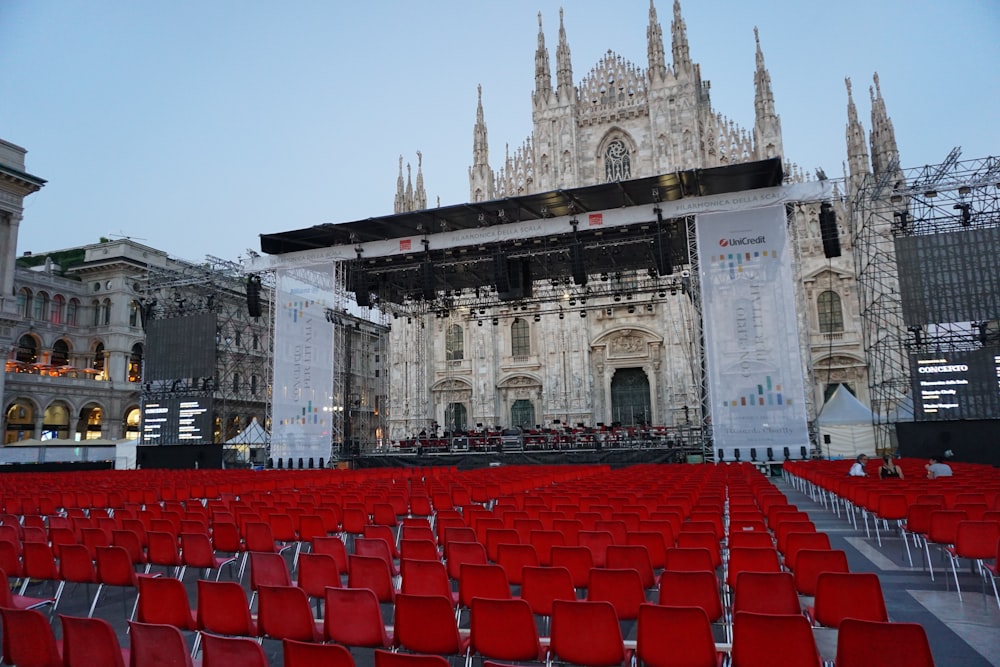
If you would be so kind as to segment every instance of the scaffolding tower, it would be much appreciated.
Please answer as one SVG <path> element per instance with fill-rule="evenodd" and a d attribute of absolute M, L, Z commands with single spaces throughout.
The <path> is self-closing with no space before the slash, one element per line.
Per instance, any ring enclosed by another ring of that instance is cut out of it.
<path fill-rule="evenodd" d="M 143 287 L 143 311 L 146 319 L 163 319 L 199 313 L 214 313 L 216 317 L 215 353 L 215 373 L 210 382 L 187 389 L 213 398 L 212 443 L 223 444 L 241 434 L 255 418 L 266 432 L 270 431 L 270 400 L 273 341 L 272 328 L 272 305 L 273 281 L 266 275 L 253 277 L 251 286 L 242 264 L 206 255 L 205 261 L 199 264 L 171 259 L 166 265 L 149 267 Z M 267 455 L 268 441 L 230 445 L 224 454 L 227 464 L 263 462 Z M 143 383 L 142 403 L 163 399 L 167 388 L 149 383 Z M 256 292 L 253 299 L 247 291 Z"/>
<path fill-rule="evenodd" d="M 868 176 L 856 194 L 852 206 L 852 227 L 865 354 L 869 369 L 869 382 L 877 450 L 885 452 L 893 449 L 893 424 L 897 421 L 909 421 L 908 406 L 916 403 L 918 397 L 912 395 L 910 355 L 922 351 L 945 353 L 971 349 L 996 328 L 997 313 L 982 321 L 938 322 L 907 326 L 903 310 L 903 288 L 920 273 L 931 271 L 952 271 L 959 275 L 969 267 L 920 265 L 902 261 L 897 254 L 897 242 L 908 237 L 940 234 L 966 229 L 994 230 L 1000 226 L 1000 158 L 992 157 L 964 161 L 959 160 L 960 150 L 955 148 L 941 164 L 906 170 L 891 165 L 884 173 Z"/>

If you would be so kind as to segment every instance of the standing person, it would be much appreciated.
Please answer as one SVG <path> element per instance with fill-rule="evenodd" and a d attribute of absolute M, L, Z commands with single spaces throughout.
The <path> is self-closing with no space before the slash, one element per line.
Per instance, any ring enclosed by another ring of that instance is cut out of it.
<path fill-rule="evenodd" d="M 867 477 L 867 474 L 865 470 L 865 464 L 867 463 L 868 457 L 864 454 L 860 454 L 852 465 L 848 473 L 849 477 Z"/>
<path fill-rule="evenodd" d="M 951 477 L 953 472 L 950 466 L 942 461 L 939 457 L 931 457 L 928 464 L 925 467 L 928 479 L 935 479 L 941 477 Z"/>
<path fill-rule="evenodd" d="M 881 479 L 890 479 L 894 478 L 899 479 L 903 479 L 904 476 L 902 470 L 897 466 L 895 464 L 890 454 L 883 454 L 883 463 L 879 470 L 879 475 Z"/>

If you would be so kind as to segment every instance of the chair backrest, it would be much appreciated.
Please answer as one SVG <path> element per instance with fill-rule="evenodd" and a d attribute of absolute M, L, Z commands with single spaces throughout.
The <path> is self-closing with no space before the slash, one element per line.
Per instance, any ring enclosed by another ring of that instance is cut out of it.
<path fill-rule="evenodd" d="M 396 597 L 394 621 L 394 629 L 395 641 L 398 646 L 415 652 L 442 655 L 462 654 L 467 643 L 460 637 L 451 600 L 440 596 L 429 596 L 400 594 Z"/>
<path fill-rule="evenodd" d="M 704 549 L 708 552 L 713 568 L 717 568 L 721 566 L 722 561 L 721 554 L 721 548 L 719 540 L 715 537 L 714 533 L 680 531 L 677 536 L 677 547 L 683 549 Z"/>
<path fill-rule="evenodd" d="M 785 564 L 789 569 L 794 571 L 797 563 L 797 556 L 800 551 L 805 549 L 818 550 L 829 550 L 831 547 L 829 538 L 826 533 L 818 532 L 803 532 L 799 533 L 791 533 L 787 535 L 785 546 L 784 557 Z"/>
<path fill-rule="evenodd" d="M 553 567 L 565 567 L 569 572 L 575 588 L 585 588 L 588 582 L 590 569 L 595 566 L 592 552 L 589 548 L 577 545 L 568 545 L 566 546 L 553 546 L 551 550 Z"/>
<path fill-rule="evenodd" d="M 650 589 L 654 588 L 656 584 L 656 579 L 651 558 L 645 545 L 626 545 L 616 544 L 608 547 L 606 557 L 606 567 L 610 569 L 633 569 L 637 571 L 642 582 L 643 588 Z"/>
<path fill-rule="evenodd" d="M 674 571 L 666 570 L 661 575 L 658 603 L 662 605 L 684 607 L 692 606 L 701 608 L 707 615 L 711 622 L 716 622 L 721 618 L 723 613 L 718 578 L 714 572 L 705 570 L 699 571 Z"/>
<path fill-rule="evenodd" d="M 998 544 L 1000 540 L 1000 523 L 993 521 L 961 521 L 957 524 L 955 543 L 955 554 L 960 557 L 976 559 L 992 559 L 997 556 Z"/>
<path fill-rule="evenodd" d="M 452 599 L 451 583 L 449 579 L 445 565 L 438 560 L 403 560 L 401 564 L 402 582 L 401 592 L 406 594 L 425 595 L 438 595 Z"/>
<path fill-rule="evenodd" d="M 65 667 L 125 667 L 129 660 L 129 651 L 121 647 L 114 628 L 105 620 L 98 618 L 88 618 L 69 616 L 59 614 L 63 636 L 63 657 Z"/>
<path fill-rule="evenodd" d="M 734 615 L 732 653 L 733 664 L 742 667 L 774 667 L 776 663 L 776 652 L 780 651 L 781 659 L 780 664 L 807 667 L 820 667 L 821 663 L 811 626 L 803 615 L 785 615 L 757 614 L 749 612 L 740 612 Z"/>
<path fill-rule="evenodd" d="M 196 622 L 200 630 L 226 635 L 256 636 L 257 632 L 256 624 L 252 621 L 245 589 L 236 581 L 213 581 L 198 579 L 197 584 L 198 601 Z"/>
<path fill-rule="evenodd" d="M 777 552 L 773 549 L 767 548 L 735 548 L 730 550 L 726 582 L 730 587 L 734 586 L 739 574 L 744 571 L 765 572 L 780 572 L 781 570 Z"/>
<path fill-rule="evenodd" d="M 365 588 L 330 588 L 325 591 L 324 614 L 324 634 L 327 639 L 348 646 L 375 648 L 390 648 L 391 639 L 386 631 L 378 598 L 373 591 Z"/>
<path fill-rule="evenodd" d="M 232 553 L 237 553 L 243 551 L 244 547 L 239 531 L 238 526 L 232 522 L 213 522 L 212 537 L 213 547 L 218 551 Z"/>
<path fill-rule="evenodd" d="M 652 531 L 631 531 L 626 537 L 626 545 L 640 545 L 645 547 L 651 564 L 654 569 L 661 569 L 665 567 L 666 551 L 667 545 L 663 536 L 660 532 Z"/>
<path fill-rule="evenodd" d="M 643 603 L 640 608 L 637 622 L 636 649 L 637 656 L 646 667 L 718 667 L 717 655 L 710 621 L 704 610 L 697 607 L 670 607 Z"/>
<path fill-rule="evenodd" d="M 552 616 L 552 602 L 557 599 L 573 600 L 577 599 L 571 574 L 567 568 L 551 566 L 549 567 L 525 567 L 522 573 L 522 580 L 520 596 L 529 606 L 532 612 L 544 616 Z"/>
<path fill-rule="evenodd" d="M 535 548 L 540 565 L 551 565 L 551 550 L 553 546 L 564 546 L 566 543 L 566 538 L 562 533 L 554 530 L 540 529 L 542 530 L 531 530 L 528 537 L 528 542 Z"/>
<path fill-rule="evenodd" d="M 473 564 L 462 564 L 459 582 L 459 593 L 460 603 L 463 607 L 470 608 L 473 597 L 481 597 L 495 599 L 508 599 L 512 597 L 509 583 L 505 572 L 501 566 L 494 564 L 479 565 Z"/>
<path fill-rule="evenodd" d="M 441 558 L 436 545 L 432 540 L 420 539 L 402 539 L 399 546 L 400 560 L 415 560 L 436 561 L 440 562 Z"/>
<path fill-rule="evenodd" d="M 633 569 L 615 569 L 593 568 L 590 573 L 587 591 L 587 601 L 604 601 L 612 604 L 619 619 L 624 620 L 636 619 L 640 605 L 645 602 L 645 588 L 642 583 L 639 573 Z"/>
<path fill-rule="evenodd" d="M 338 570 L 341 574 L 348 574 L 348 557 L 345 544 L 338 536 L 327 536 L 325 537 L 315 537 L 312 541 L 312 552 L 318 554 L 324 554 L 332 556 L 335 560 L 337 564 Z"/>
<path fill-rule="evenodd" d="M 863 621 L 858 619 L 847 618 L 840 625 L 837 640 L 836 663 L 837 667 L 863 667 L 886 663 L 886 653 L 891 653 L 892 664 L 905 665 L 912 667 L 934 667 L 934 660 L 930 649 L 926 632 L 920 624 L 912 623 Z"/>
<path fill-rule="evenodd" d="M 293 639 L 299 641 L 322 641 L 322 636 L 314 619 L 306 593 L 300 588 L 293 586 L 279 586 L 261 585 L 258 590 L 259 597 L 257 621 L 259 634 L 273 639 Z"/>
<path fill-rule="evenodd" d="M 744 611 L 771 614 L 798 614 L 802 611 L 792 575 L 786 572 L 747 572 L 740 573 L 736 581 L 733 603 L 733 612 Z"/>
<path fill-rule="evenodd" d="M 613 535 L 609 531 L 587 530 L 583 530 L 578 533 L 578 541 L 580 546 L 590 550 L 594 561 L 594 566 L 599 568 L 606 566 L 606 557 L 607 547 L 615 543 Z"/>
<path fill-rule="evenodd" d="M 445 548 L 448 572 L 450 579 L 459 580 L 461 567 L 464 563 L 482 565 L 489 563 L 484 545 L 474 541 L 469 542 L 459 541 L 448 541 Z"/>
<path fill-rule="evenodd" d="M 51 626 L 45 616 L 36 610 L 5 608 L 0 608 L 0 620 L 2 620 L 2 646 L 5 663 L 26 667 L 62 667 L 63 661 Z"/>
<path fill-rule="evenodd" d="M 381 602 L 393 602 L 396 596 L 396 590 L 393 585 L 391 572 L 387 563 L 382 558 L 350 554 L 349 561 L 348 588 L 366 588 L 372 590 Z"/>
<path fill-rule="evenodd" d="M 272 552 L 276 553 L 277 549 L 273 533 L 269 524 L 259 521 L 251 521 L 245 524 L 244 531 L 245 546 L 247 551 L 256 552 Z"/>
<path fill-rule="evenodd" d="M 520 537 L 516 530 L 505 528 L 491 528 L 486 530 L 486 539 L 485 543 L 488 557 L 490 561 L 497 562 L 498 558 L 498 549 L 501 544 L 520 544 Z"/>
<path fill-rule="evenodd" d="M 299 557 L 297 585 L 305 591 L 308 596 L 320 598 L 324 597 L 326 586 L 341 587 L 342 583 L 336 560 L 328 554 L 306 553 L 301 553 Z"/>
<path fill-rule="evenodd" d="M 729 535 L 727 546 L 730 548 L 773 548 L 774 546 L 770 533 L 757 531 L 746 531 L 744 532 L 734 532 Z"/>
<path fill-rule="evenodd" d="M 819 575 L 824 572 L 850 572 L 845 552 L 841 550 L 815 550 L 803 549 L 798 552 L 796 558 L 796 566 L 793 573 L 796 588 L 798 593 L 805 596 L 814 596 Z"/>
<path fill-rule="evenodd" d="M 706 548 L 686 548 L 681 547 L 667 549 L 665 571 L 708 571 L 713 572 L 716 568 L 710 551 Z"/>
<path fill-rule="evenodd" d="M 879 579 L 875 573 L 844 573 L 824 572 L 818 578 L 814 604 L 814 618 L 819 624 L 829 627 L 838 627 L 844 618 L 855 618 L 864 620 L 885 622 L 889 620 Z"/>
<path fill-rule="evenodd" d="M 280 554 L 272 552 L 259 552 L 253 551 L 249 553 L 250 563 L 250 589 L 254 592 L 264 585 L 273 586 L 291 586 L 291 579 L 287 562 Z"/>
<path fill-rule="evenodd" d="M 151 624 L 129 621 L 130 647 L 130 667 L 193 667 L 193 663 L 183 636 L 177 628 L 169 625 Z"/>
<path fill-rule="evenodd" d="M 343 647 L 335 644 L 318 644 L 285 639 L 283 643 L 283 667 L 314 667 L 319 664 L 328 667 L 354 667 L 355 663 L 350 651 Z M 227 663 L 231 665 L 242 665 L 246 663 Z M 213 667 L 207 663 L 202 667 Z M 266 667 L 267 663 L 262 663 Z"/>
<path fill-rule="evenodd" d="M 212 568 L 216 567 L 214 551 L 210 538 L 206 533 L 185 533 L 180 533 L 181 558 L 184 565 L 197 568 Z"/>
<path fill-rule="evenodd" d="M 138 582 L 139 593 L 136 619 L 141 622 L 172 625 L 183 630 L 197 630 L 196 615 L 190 605 L 186 589 L 181 581 L 168 577 L 139 577 Z"/>
<path fill-rule="evenodd" d="M 59 562 L 59 578 L 73 583 L 97 583 L 97 572 L 89 551 L 85 546 L 78 544 L 67 544 L 62 546 Z M 26 556 L 29 552 L 26 545 Z"/>
<path fill-rule="evenodd" d="M 399 554 L 396 545 L 396 539 L 393 530 L 389 525 L 382 524 L 370 525 L 364 528 L 363 535 L 365 540 L 378 539 L 385 541 L 390 553 L 390 557 L 394 559 L 398 558 Z"/>
<path fill-rule="evenodd" d="M 470 616 L 470 648 L 484 658 L 514 661 L 539 661 L 541 651 L 534 616 L 528 602 L 522 599 L 497 600 L 481 598 L 473 598 Z"/>
<path fill-rule="evenodd" d="M 202 667 L 230 667 L 236 665 L 243 667 L 269 667 L 267 657 L 262 648 L 257 642 L 249 638 L 220 636 L 208 633 L 202 633 Z"/>
<path fill-rule="evenodd" d="M 618 617 L 612 604 L 608 602 L 556 600 L 553 604 L 553 610 L 550 635 L 550 648 L 559 660 L 577 665 L 587 665 L 591 667 L 610 667 L 620 665 L 626 660 Z"/>
<path fill-rule="evenodd" d="M 391 547 L 389 542 L 381 538 L 356 537 L 354 543 L 355 555 L 369 557 L 380 558 L 392 569 L 394 558 Z"/>
<path fill-rule="evenodd" d="M 177 566 L 182 564 L 179 551 L 177 538 L 175 532 L 155 531 L 147 531 L 147 558 L 150 563 L 163 566 Z"/>
<path fill-rule="evenodd" d="M 374 650 L 374 663 L 375 667 L 449 667 L 450 664 L 447 659 L 441 656 L 433 655 L 424 655 L 393 652 L 385 650 Z M 490 663 L 486 662 L 484 667 Z"/>
<path fill-rule="evenodd" d="M 496 561 L 506 572 L 509 582 L 514 585 L 520 585 L 522 581 L 522 570 L 526 567 L 539 566 L 539 561 L 534 546 L 530 544 L 520 544 L 502 543 L 497 546 L 497 556 Z"/>
<path fill-rule="evenodd" d="M 98 581 L 106 585 L 130 587 L 137 587 L 137 578 L 131 558 L 125 548 L 114 546 L 96 548 L 96 571 Z"/>

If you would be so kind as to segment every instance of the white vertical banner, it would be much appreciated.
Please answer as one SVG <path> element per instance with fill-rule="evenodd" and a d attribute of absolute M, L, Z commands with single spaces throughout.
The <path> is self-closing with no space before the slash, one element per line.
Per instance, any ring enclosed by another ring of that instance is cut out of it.
<path fill-rule="evenodd" d="M 724 450 L 726 460 L 733 460 L 735 448 L 740 448 L 742 460 L 750 460 L 749 447 L 756 447 L 758 460 L 766 460 L 766 447 L 773 447 L 775 458 L 780 460 L 782 448 L 788 446 L 793 456 L 798 456 L 800 446 L 809 444 L 803 373 L 799 340 L 791 243 L 788 236 L 783 205 L 764 208 L 700 215 L 696 218 L 696 235 L 700 272 L 706 369 L 714 447 Z"/>
<path fill-rule="evenodd" d="M 310 456 L 318 466 L 320 456 L 326 461 L 330 458 L 332 436 L 334 331 L 328 313 L 334 298 L 334 264 L 329 263 L 318 266 L 276 270 L 275 304 L 276 318 L 275 324 L 271 454 L 274 459 L 302 459 L 307 466 Z"/>

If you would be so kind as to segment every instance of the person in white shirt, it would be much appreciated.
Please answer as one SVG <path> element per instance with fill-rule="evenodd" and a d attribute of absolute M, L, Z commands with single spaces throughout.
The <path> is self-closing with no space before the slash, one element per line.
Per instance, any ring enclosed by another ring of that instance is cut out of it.
<path fill-rule="evenodd" d="M 951 468 L 947 463 L 943 463 L 938 457 L 931 457 L 929 463 L 925 467 L 928 479 L 934 479 L 942 477 L 948 477 L 952 476 L 953 472 Z"/>
<path fill-rule="evenodd" d="M 852 465 L 848 473 L 849 476 L 854 477 L 866 477 L 865 467 L 868 457 L 864 454 L 860 454 Z"/>

